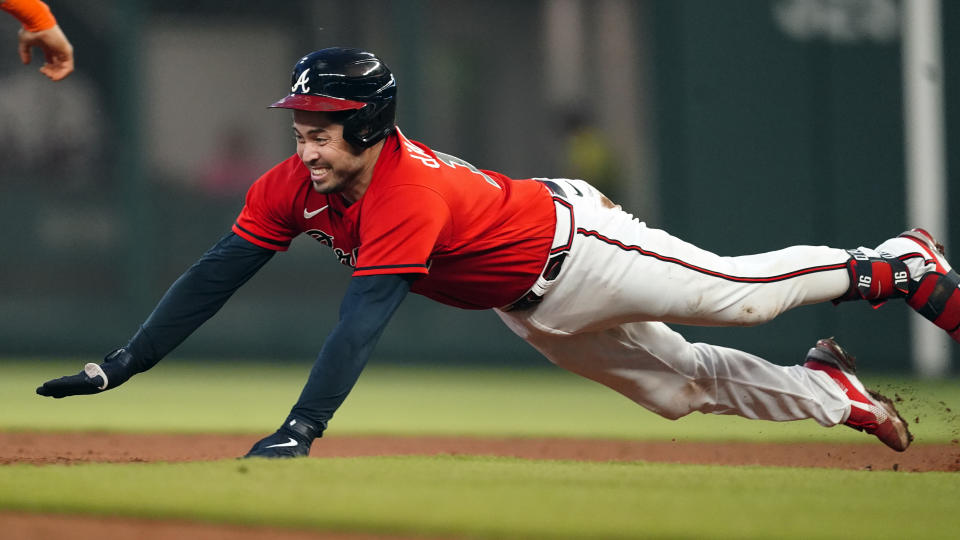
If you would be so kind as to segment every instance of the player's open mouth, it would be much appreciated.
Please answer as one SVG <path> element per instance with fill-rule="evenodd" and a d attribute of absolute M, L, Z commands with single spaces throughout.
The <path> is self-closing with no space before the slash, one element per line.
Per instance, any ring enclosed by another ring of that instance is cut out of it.
<path fill-rule="evenodd" d="M 325 177 L 331 170 L 328 168 L 310 168 L 311 180 L 314 182 L 322 181 Z"/>

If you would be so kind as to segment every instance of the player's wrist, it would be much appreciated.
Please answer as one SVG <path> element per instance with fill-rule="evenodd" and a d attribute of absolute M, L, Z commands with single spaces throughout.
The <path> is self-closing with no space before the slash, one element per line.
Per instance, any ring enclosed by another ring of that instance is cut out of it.
<path fill-rule="evenodd" d="M 107 355 L 99 366 L 106 378 L 106 381 L 103 389 L 110 389 L 119 386 L 141 371 L 134 356 L 125 348 L 118 348 Z"/>
<path fill-rule="evenodd" d="M 298 415 L 292 414 L 286 418 L 280 430 L 288 433 L 293 436 L 300 438 L 305 442 L 310 442 L 317 438 L 322 436 L 324 425 L 321 423 L 314 422 Z"/>

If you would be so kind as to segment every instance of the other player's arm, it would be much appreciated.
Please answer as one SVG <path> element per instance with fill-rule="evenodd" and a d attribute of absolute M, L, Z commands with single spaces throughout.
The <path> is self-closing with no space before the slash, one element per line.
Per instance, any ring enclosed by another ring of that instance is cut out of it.
<path fill-rule="evenodd" d="M 48 381 L 36 389 L 38 394 L 58 398 L 72 395 L 93 394 L 117 387 L 134 375 L 151 368 L 218 311 L 236 290 L 249 280 L 273 255 L 275 251 L 260 247 L 231 232 L 225 236 L 174 282 L 127 345 L 110 353 L 101 364 L 88 363 L 79 374 Z"/>
<path fill-rule="evenodd" d="M 74 70 L 74 56 L 73 47 L 57 23 L 50 9 L 44 2 L 37 0 L 0 0 L 0 9 L 8 12 L 20 21 L 22 26 L 18 34 L 18 52 L 24 64 L 30 64 L 32 47 L 39 47 L 44 54 L 45 62 L 40 71 L 50 79 L 56 81 L 63 79 Z"/>
<path fill-rule="evenodd" d="M 328 422 L 352 389 L 383 331 L 396 310 L 409 291 L 414 277 L 400 274 L 357 276 L 352 279 L 341 304 L 339 321 L 327 338 L 312 369 L 300 396 L 283 425 L 278 431 L 256 443 L 246 457 L 294 457 L 308 455 L 313 439 L 321 436 Z"/>

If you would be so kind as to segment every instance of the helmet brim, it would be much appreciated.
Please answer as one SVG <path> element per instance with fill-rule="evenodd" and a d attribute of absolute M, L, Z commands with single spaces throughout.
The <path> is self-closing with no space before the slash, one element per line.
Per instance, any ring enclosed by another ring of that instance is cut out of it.
<path fill-rule="evenodd" d="M 367 103 L 344 99 L 326 96 L 303 94 L 290 94 L 284 98 L 270 105 L 269 108 L 280 108 L 311 111 L 336 111 L 362 109 Z"/>

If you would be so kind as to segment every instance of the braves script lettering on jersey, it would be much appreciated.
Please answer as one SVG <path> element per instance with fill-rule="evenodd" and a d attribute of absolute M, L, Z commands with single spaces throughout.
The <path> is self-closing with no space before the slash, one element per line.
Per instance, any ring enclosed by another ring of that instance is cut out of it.
<path fill-rule="evenodd" d="M 264 174 L 249 190 L 245 206 L 233 228 L 235 233 L 264 248 L 285 251 L 294 237 L 305 232 L 333 250 L 341 262 L 354 268 L 354 276 L 385 274 L 424 274 L 410 290 L 454 307 L 481 309 L 505 306 L 527 292 L 542 270 L 554 235 L 555 210 L 546 186 L 533 180 L 515 180 L 491 171 L 480 171 L 461 160 L 435 152 L 421 144 L 409 140 L 399 131 L 387 138 L 375 168 L 375 180 L 360 202 L 348 206 L 339 194 L 320 194 L 310 188 L 309 173 L 298 156 L 293 156 Z"/>

